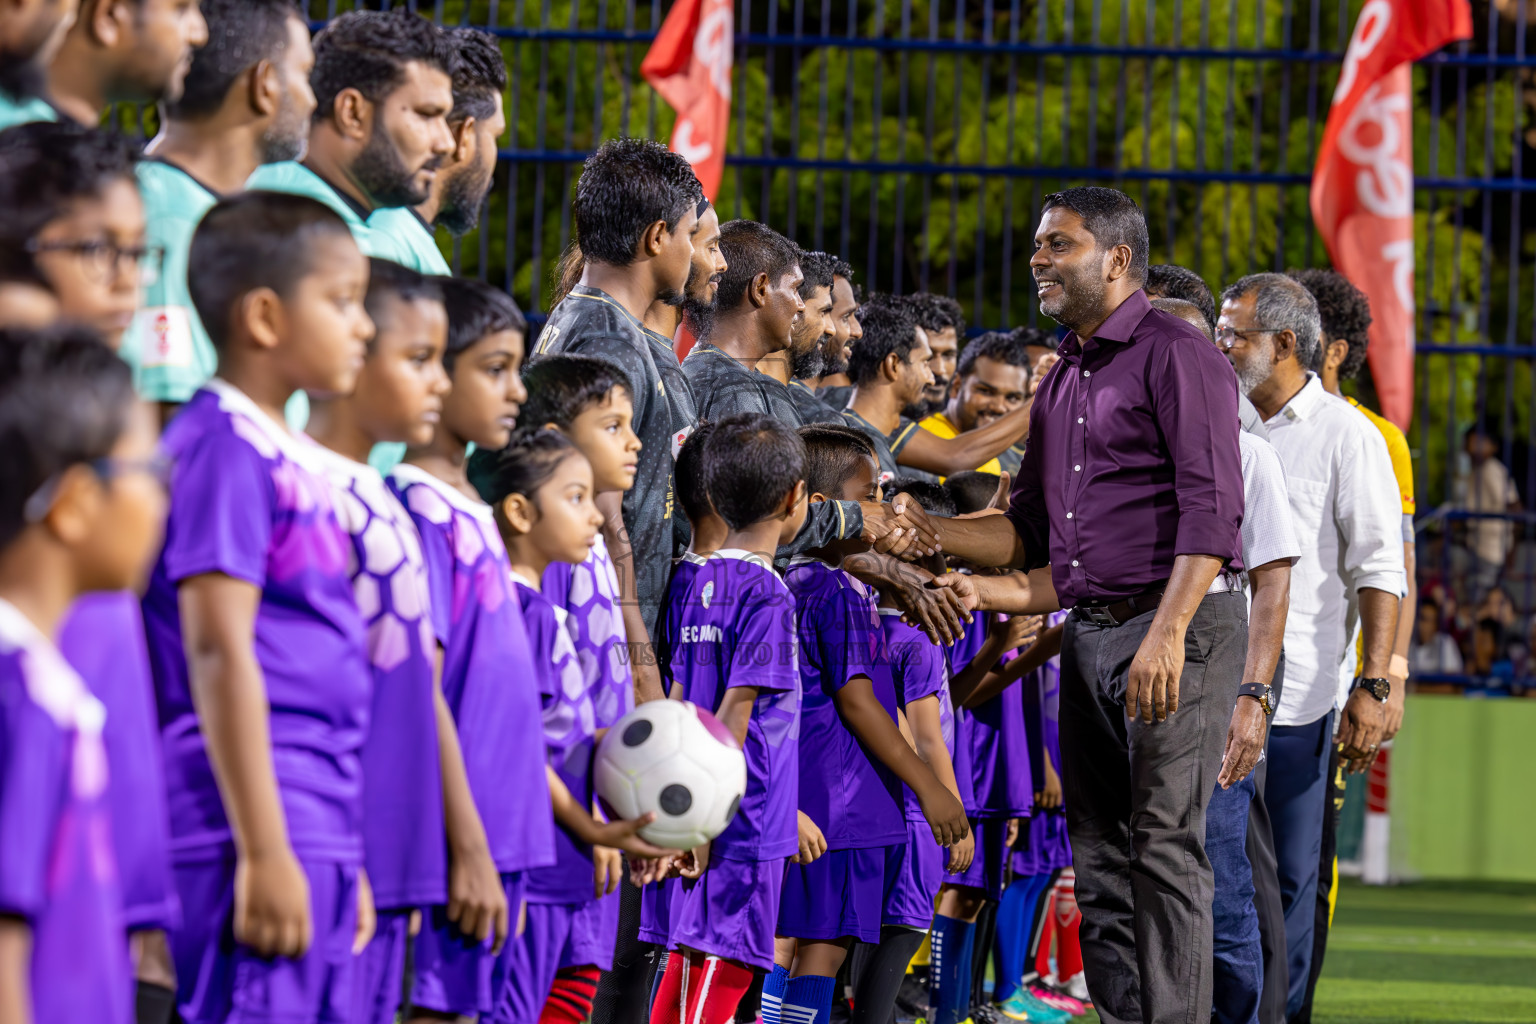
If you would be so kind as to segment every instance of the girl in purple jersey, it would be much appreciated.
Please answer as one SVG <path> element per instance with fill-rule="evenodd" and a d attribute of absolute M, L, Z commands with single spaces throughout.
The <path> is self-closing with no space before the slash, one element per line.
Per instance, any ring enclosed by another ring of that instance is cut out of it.
<path fill-rule="evenodd" d="M 615 891 L 622 871 L 621 850 L 643 857 L 660 857 L 670 852 L 651 846 L 636 834 L 655 815 L 604 824 L 594 816 L 592 760 L 599 735 L 593 689 L 576 656 L 563 610 L 542 593 L 542 582 L 551 563 L 574 564 L 586 559 L 603 521 L 593 501 L 593 475 L 586 459 L 559 431 L 544 429 L 519 435 L 501 452 L 477 451 L 470 460 L 469 475 L 481 495 L 492 505 L 531 642 L 534 668 L 543 700 L 542 726 L 557 831 L 555 864 L 528 873 L 526 931 L 509 944 L 504 979 L 495 1009 L 485 1018 L 498 1024 L 537 1024 L 559 976 L 595 985 L 597 971 L 611 965 L 617 926 L 617 905 L 601 898 Z"/>
<path fill-rule="evenodd" d="M 132 1019 L 132 985 L 109 817 L 110 766 L 103 742 L 104 709 L 50 640 L 71 604 L 84 592 L 125 590 L 142 585 L 161 534 L 167 507 L 160 464 L 155 457 L 156 425 L 152 409 L 134 399 L 129 369 L 87 329 L 0 333 L 0 443 L 10 455 L 0 467 L 0 865 L 0 1018 L 10 1022 L 94 1021 L 123 1024 Z"/>

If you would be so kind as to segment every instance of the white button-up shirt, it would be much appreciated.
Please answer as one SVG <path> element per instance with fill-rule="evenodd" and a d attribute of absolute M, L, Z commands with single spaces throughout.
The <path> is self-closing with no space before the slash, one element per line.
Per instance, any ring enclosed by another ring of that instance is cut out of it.
<path fill-rule="evenodd" d="M 1399 493 L 1384 440 L 1369 420 L 1340 399 L 1327 393 L 1318 378 L 1310 373 L 1306 384 L 1280 412 L 1266 421 L 1269 439 L 1282 461 L 1302 557 L 1292 569 L 1290 599 L 1284 642 L 1286 665 L 1283 693 L 1273 724 L 1283 726 L 1311 724 L 1329 713 L 1347 692 L 1347 665 L 1353 668 L 1354 640 L 1359 621 L 1359 590 L 1369 587 L 1402 596 L 1406 591 Z"/>

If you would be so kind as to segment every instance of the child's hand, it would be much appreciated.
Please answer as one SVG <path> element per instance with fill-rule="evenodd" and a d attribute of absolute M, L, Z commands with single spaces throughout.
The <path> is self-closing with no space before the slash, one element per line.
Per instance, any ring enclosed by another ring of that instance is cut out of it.
<path fill-rule="evenodd" d="M 1004 848 L 1011 850 L 1017 841 L 1019 833 L 1020 821 L 1016 818 L 1008 818 L 1006 824 Z"/>
<path fill-rule="evenodd" d="M 1043 760 L 1045 776 L 1043 788 L 1035 794 L 1035 804 L 1039 807 L 1046 809 L 1055 809 L 1061 807 L 1063 801 L 1061 780 L 1050 759 L 1047 755 Z"/>
<path fill-rule="evenodd" d="M 371 885 L 366 870 L 360 868 L 357 889 L 357 917 L 352 947 L 353 955 L 359 955 L 374 936 L 377 924 L 376 911 Z"/>
<path fill-rule="evenodd" d="M 589 836 L 581 837 L 594 846 L 609 846 L 634 856 L 649 858 L 672 857 L 680 851 L 657 847 L 637 835 L 639 830 L 656 819 L 653 811 L 638 818 L 604 823 L 595 821 Z"/>
<path fill-rule="evenodd" d="M 687 879 L 698 879 L 708 867 L 710 859 L 711 842 L 706 842 L 678 859 L 681 877 Z"/>
<path fill-rule="evenodd" d="M 678 865 L 681 858 L 667 857 L 653 859 L 636 857 L 628 859 L 628 866 L 631 884 L 637 888 L 642 888 L 648 884 L 679 876 Z"/>
<path fill-rule="evenodd" d="M 447 916 L 463 934 L 482 942 L 491 936 L 493 953 L 501 950 L 508 934 L 509 908 L 500 875 L 488 851 L 483 847 L 473 851 L 455 852 L 450 858 Z"/>
<path fill-rule="evenodd" d="M 951 874 L 961 874 L 969 868 L 974 858 L 974 835 L 968 834 L 963 840 L 949 848 L 949 860 L 945 871 Z"/>
<path fill-rule="evenodd" d="M 259 857 L 242 857 L 237 860 L 234 900 L 234 934 L 237 941 L 249 947 L 260 956 L 298 958 L 308 950 L 312 940 L 312 923 L 308 880 L 303 869 L 290 849 L 284 846 L 279 852 Z"/>
<path fill-rule="evenodd" d="M 595 846 L 593 850 L 594 876 L 594 898 L 600 898 L 618 890 L 623 870 L 623 857 L 619 850 L 611 847 Z"/>
<path fill-rule="evenodd" d="M 1038 615 L 1012 615 L 1004 619 L 998 619 L 993 628 L 1003 636 L 1004 650 L 1016 650 L 1027 646 L 1035 640 L 1043 627 L 1043 617 Z"/>
<path fill-rule="evenodd" d="M 810 864 L 826 852 L 827 844 L 822 832 L 813 820 L 802 811 L 797 811 L 798 839 L 798 851 L 791 859 L 792 864 Z"/>
<path fill-rule="evenodd" d="M 948 789 L 935 783 L 926 795 L 919 795 L 919 802 L 925 818 L 929 823 L 936 841 L 941 846 L 955 846 L 970 834 L 970 829 L 963 805 Z"/>

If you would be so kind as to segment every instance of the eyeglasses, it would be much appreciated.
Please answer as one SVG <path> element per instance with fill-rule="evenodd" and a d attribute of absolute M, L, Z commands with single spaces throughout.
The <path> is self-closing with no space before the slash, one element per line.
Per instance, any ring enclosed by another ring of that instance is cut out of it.
<path fill-rule="evenodd" d="M 1277 333 L 1283 329 L 1255 328 L 1238 330 L 1227 326 L 1218 326 L 1215 332 L 1215 343 L 1224 350 L 1230 349 L 1236 338 L 1241 337 L 1245 338 L 1250 335 L 1257 334 L 1270 334 Z"/>
<path fill-rule="evenodd" d="M 169 487 L 174 462 L 159 453 L 143 459 L 122 459 L 109 456 L 86 460 L 82 463 L 105 484 L 110 484 L 113 480 L 140 473 L 150 476 L 161 488 Z M 30 524 L 38 522 L 45 518 L 54 504 L 59 486 L 66 468 L 50 476 L 28 499 L 23 508 L 25 521 Z"/>
<path fill-rule="evenodd" d="M 25 250 L 34 255 L 52 252 L 68 253 L 79 258 L 89 274 L 100 283 L 114 280 L 124 272 L 125 265 L 131 262 L 143 286 L 153 285 L 158 281 L 164 258 L 164 248 L 160 246 L 121 246 L 106 240 L 69 241 L 47 242 L 34 239 L 26 243 Z"/>

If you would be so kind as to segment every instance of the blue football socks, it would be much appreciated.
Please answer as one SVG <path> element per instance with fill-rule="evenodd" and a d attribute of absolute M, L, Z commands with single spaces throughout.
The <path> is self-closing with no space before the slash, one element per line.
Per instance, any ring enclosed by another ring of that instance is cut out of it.
<path fill-rule="evenodd" d="M 931 935 L 930 1006 L 934 1015 L 932 1024 L 958 1024 L 969 1016 L 969 1004 L 972 987 L 972 964 L 975 930 L 974 923 L 935 914 Z"/>
<path fill-rule="evenodd" d="M 1047 872 L 1014 880 L 1003 893 L 997 913 L 997 927 L 995 944 L 1000 975 L 996 980 L 994 1000 L 1000 1003 L 1006 1001 L 1020 985 L 1025 969 L 1032 940 L 1035 914 L 1042 894 L 1053 876 Z"/>
<path fill-rule="evenodd" d="M 789 970 L 776 964 L 772 970 L 764 979 L 761 999 L 760 1014 L 763 1024 L 781 1024 L 781 1009 L 786 990 L 790 980 Z"/>
<path fill-rule="evenodd" d="M 780 1024 L 829 1024 L 833 997 L 836 986 L 836 978 L 823 976 L 807 975 L 789 979 L 785 992 L 780 1012 Z"/>

